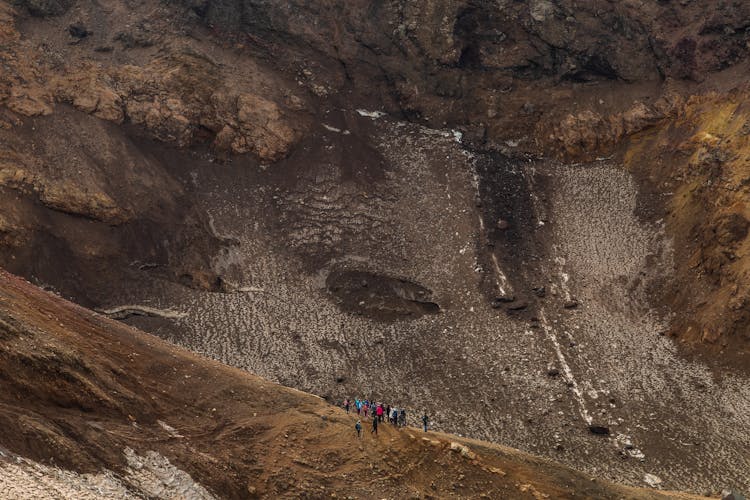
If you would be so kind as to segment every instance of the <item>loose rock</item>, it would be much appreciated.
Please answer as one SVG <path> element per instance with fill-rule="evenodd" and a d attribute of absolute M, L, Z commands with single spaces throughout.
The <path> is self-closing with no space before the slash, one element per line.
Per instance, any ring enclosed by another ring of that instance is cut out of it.
<path fill-rule="evenodd" d="M 589 425 L 589 430 L 592 434 L 601 435 L 608 435 L 610 434 L 610 430 L 608 427 L 600 425 L 595 425 L 591 424 L 593 425 Z"/>
<path fill-rule="evenodd" d="M 74 24 L 71 24 L 68 29 L 69 34 L 74 38 L 81 39 L 85 38 L 93 33 L 87 29 L 83 24 L 78 23 Z"/>
<path fill-rule="evenodd" d="M 650 486 L 654 488 L 655 488 L 661 484 L 662 483 L 662 479 L 655 475 L 647 473 L 645 475 L 643 480 Z"/>

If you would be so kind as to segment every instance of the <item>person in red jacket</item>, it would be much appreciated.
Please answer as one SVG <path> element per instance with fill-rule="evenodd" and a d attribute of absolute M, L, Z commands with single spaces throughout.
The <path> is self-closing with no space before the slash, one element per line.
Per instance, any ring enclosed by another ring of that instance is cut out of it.
<path fill-rule="evenodd" d="M 383 416 L 384 410 L 382 404 L 378 404 L 377 408 L 376 409 L 376 415 L 379 421 L 382 422 L 383 420 Z"/>

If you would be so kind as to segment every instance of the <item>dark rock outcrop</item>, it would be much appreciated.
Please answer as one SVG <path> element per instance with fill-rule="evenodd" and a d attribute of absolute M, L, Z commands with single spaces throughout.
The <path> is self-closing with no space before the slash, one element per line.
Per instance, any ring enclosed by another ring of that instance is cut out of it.
<path fill-rule="evenodd" d="M 589 430 L 592 434 L 601 435 L 609 435 L 610 431 L 609 427 L 608 427 L 601 425 L 589 425 Z"/>
<path fill-rule="evenodd" d="M 256 47 L 273 47 L 273 53 L 308 53 L 309 67 L 290 67 L 312 83 L 324 80 L 329 92 L 351 87 L 395 110 L 439 126 L 445 122 L 457 125 L 482 124 L 491 141 L 511 134 L 532 133 L 543 115 L 565 118 L 557 110 L 566 106 L 580 84 L 657 83 L 667 78 L 701 81 L 709 74 L 746 61 L 750 7 L 746 2 L 726 2 L 713 8 L 708 19 L 702 6 L 692 2 L 652 2 L 648 4 L 599 0 L 550 2 L 546 0 L 482 2 L 471 0 L 387 2 L 329 0 L 311 3 L 300 0 L 282 3 L 259 0 L 181 0 L 194 15 L 217 32 L 255 41 Z M 560 89 L 555 98 L 538 95 L 534 82 Z M 607 102 L 602 106 L 608 113 L 628 110 L 619 103 Z M 508 111 L 517 106 L 518 114 Z M 546 129 L 538 132 L 541 139 Z"/>
<path fill-rule="evenodd" d="M 66 13 L 75 2 L 75 0 L 17 0 L 17 5 L 27 8 L 32 15 L 40 17 L 57 16 Z"/>

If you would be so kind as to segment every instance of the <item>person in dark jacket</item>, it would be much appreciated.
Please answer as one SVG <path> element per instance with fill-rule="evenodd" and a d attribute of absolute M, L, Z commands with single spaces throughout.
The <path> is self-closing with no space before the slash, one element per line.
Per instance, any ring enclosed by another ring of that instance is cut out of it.
<path fill-rule="evenodd" d="M 371 434 L 374 433 L 377 437 L 378 431 L 378 419 L 377 415 L 374 415 L 373 418 L 372 423 L 372 427 Z"/>
<path fill-rule="evenodd" d="M 428 426 L 429 418 L 426 413 L 422 416 L 422 420 L 424 432 L 427 432 L 428 430 Z"/>
<path fill-rule="evenodd" d="M 361 436 L 361 432 L 362 426 L 360 420 L 357 420 L 356 425 L 355 423 L 355 428 L 357 435 L 358 438 L 362 437 Z"/>

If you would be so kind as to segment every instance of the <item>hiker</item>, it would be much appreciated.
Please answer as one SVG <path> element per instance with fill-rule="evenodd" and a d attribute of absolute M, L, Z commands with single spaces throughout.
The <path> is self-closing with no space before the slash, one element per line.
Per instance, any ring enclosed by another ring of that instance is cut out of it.
<path fill-rule="evenodd" d="M 362 405 L 361 401 L 357 398 L 355 398 L 355 404 L 358 416 L 359 415 L 361 414 Z"/>
<path fill-rule="evenodd" d="M 357 420 L 356 425 L 355 423 L 355 428 L 357 435 L 358 438 L 361 438 L 361 432 L 362 426 L 360 420 Z"/>
<path fill-rule="evenodd" d="M 391 419 L 391 408 L 390 404 L 388 404 L 385 411 L 385 416 L 389 421 L 390 423 Z"/>
<path fill-rule="evenodd" d="M 375 415 L 374 417 L 373 415 L 371 435 L 373 432 L 377 437 L 378 433 L 378 417 Z"/>
<path fill-rule="evenodd" d="M 400 426 L 405 427 L 406 425 L 406 410 L 402 408 L 398 416 L 398 422 Z"/>
<path fill-rule="evenodd" d="M 350 408 L 350 400 L 347 398 L 346 398 L 343 405 L 345 410 L 347 414 L 349 414 Z"/>
<path fill-rule="evenodd" d="M 379 421 L 382 422 L 383 420 L 383 414 L 384 410 L 382 404 L 378 404 L 376 411 L 376 415 Z"/>
<path fill-rule="evenodd" d="M 392 424 L 395 425 L 397 424 L 397 420 L 398 410 L 397 408 L 393 408 L 391 413 L 390 418 Z"/>
<path fill-rule="evenodd" d="M 364 417 L 367 418 L 368 417 L 369 403 L 366 399 L 363 405 L 363 407 Z"/>
<path fill-rule="evenodd" d="M 422 420 L 421 418 L 423 424 L 424 432 L 427 432 L 428 430 L 428 424 L 429 418 L 426 413 L 422 416 Z"/>

